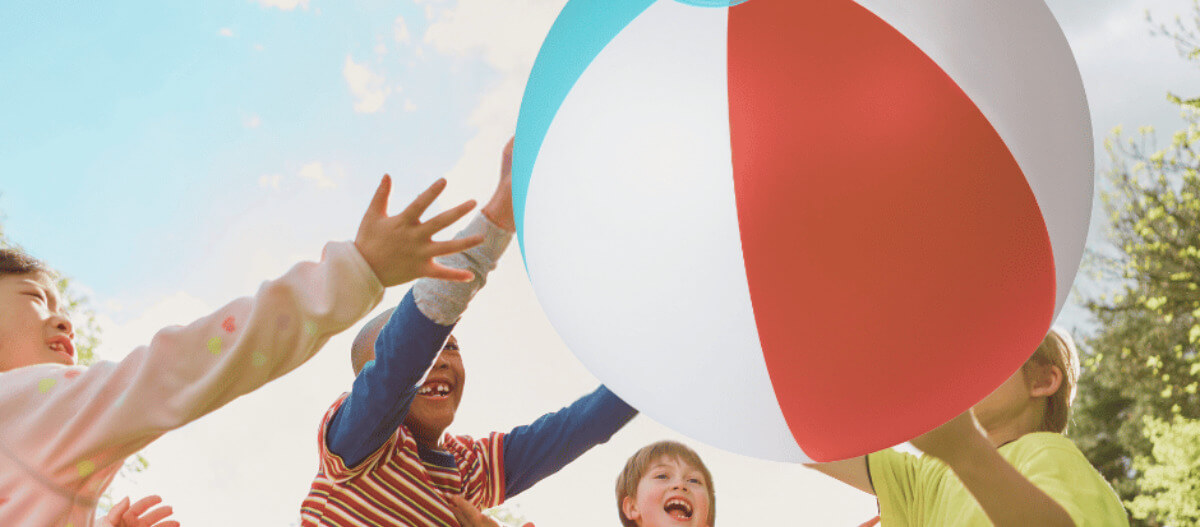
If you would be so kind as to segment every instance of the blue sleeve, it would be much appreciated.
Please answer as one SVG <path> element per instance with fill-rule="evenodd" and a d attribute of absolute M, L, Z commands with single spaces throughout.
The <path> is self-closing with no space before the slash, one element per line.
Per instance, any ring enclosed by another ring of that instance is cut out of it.
<path fill-rule="evenodd" d="M 529 488 L 539 481 L 553 474 L 594 446 L 605 442 L 635 416 L 637 412 L 605 387 L 601 386 L 592 393 L 582 397 L 566 408 L 544 415 L 531 424 L 515 428 L 504 437 L 505 498 L 510 498 Z"/>
<path fill-rule="evenodd" d="M 325 441 L 330 451 L 342 458 L 343 463 L 350 468 L 357 465 L 381 447 L 403 422 L 417 390 L 416 384 L 434 361 L 455 326 L 444 326 L 431 321 L 420 312 L 410 289 L 382 329 L 375 343 L 375 360 L 368 362 L 356 377 L 350 394 L 331 420 Z"/>

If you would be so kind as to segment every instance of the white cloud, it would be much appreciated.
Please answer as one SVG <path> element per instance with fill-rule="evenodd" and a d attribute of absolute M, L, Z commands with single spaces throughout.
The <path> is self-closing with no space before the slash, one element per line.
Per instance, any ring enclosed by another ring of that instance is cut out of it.
<path fill-rule="evenodd" d="M 442 53 L 454 56 L 464 56 L 476 53 L 481 54 L 488 64 L 502 73 L 514 73 L 524 77 L 528 72 L 545 36 L 565 2 L 561 0 L 516 0 L 509 2 L 497 2 L 493 0 L 460 0 L 454 8 L 440 10 L 424 35 L 424 41 Z M 426 5 L 427 9 L 432 9 L 433 5 Z"/>
<path fill-rule="evenodd" d="M 230 28 L 222 28 L 218 31 L 218 35 L 224 37 L 233 37 L 235 32 Z"/>
<path fill-rule="evenodd" d="M 392 92 L 391 86 L 385 86 L 386 80 L 384 76 L 374 72 L 364 64 L 356 63 L 348 54 L 343 71 L 343 75 L 355 99 L 354 110 L 359 113 L 374 113 L 381 110 L 387 98 Z"/>
<path fill-rule="evenodd" d="M 275 190 L 279 190 L 280 188 L 283 176 L 280 174 L 261 175 L 258 182 L 261 188 L 267 188 Z"/>
<path fill-rule="evenodd" d="M 186 324 L 211 312 L 214 309 L 198 298 L 184 291 L 179 291 L 157 300 L 135 318 L 119 323 L 112 318 L 116 310 L 111 308 L 110 301 L 103 303 L 96 319 L 101 329 L 101 345 L 97 355 L 106 360 L 120 360 L 137 347 L 148 344 L 158 331 L 172 325 Z"/>
<path fill-rule="evenodd" d="M 502 76 L 498 82 L 482 93 L 478 103 L 469 115 L 468 123 L 477 133 L 464 145 L 462 155 L 445 176 L 451 183 L 442 199 L 449 204 L 490 195 L 497 177 L 501 148 L 514 131 L 524 87 L 542 41 L 565 2 L 561 0 L 515 0 L 509 4 L 491 0 L 461 0 L 452 8 L 441 8 L 423 38 L 437 53 L 457 57 L 480 57 Z"/>
<path fill-rule="evenodd" d="M 394 38 L 395 42 L 403 44 L 409 44 L 411 41 L 411 34 L 403 16 L 398 16 L 394 22 Z"/>
<path fill-rule="evenodd" d="M 344 179 L 345 175 L 343 171 L 337 167 L 331 167 L 327 170 L 325 166 L 320 162 L 313 162 L 303 165 L 297 174 L 301 178 L 313 182 L 318 188 L 329 189 L 338 187 L 335 179 Z"/>
<path fill-rule="evenodd" d="M 416 111 L 417 107 L 411 99 L 405 99 L 403 109 L 406 112 L 411 112 Z"/>
<path fill-rule="evenodd" d="M 243 126 L 247 128 L 258 128 L 261 124 L 261 120 L 260 116 L 256 115 L 251 115 L 243 119 Z"/>
<path fill-rule="evenodd" d="M 308 9 L 309 0 L 254 0 L 261 5 L 265 7 L 274 7 L 285 11 L 289 11 L 293 10 L 297 7 L 306 10 Z"/>
<path fill-rule="evenodd" d="M 252 47 L 257 51 L 262 51 L 266 48 L 261 44 L 256 44 Z"/>

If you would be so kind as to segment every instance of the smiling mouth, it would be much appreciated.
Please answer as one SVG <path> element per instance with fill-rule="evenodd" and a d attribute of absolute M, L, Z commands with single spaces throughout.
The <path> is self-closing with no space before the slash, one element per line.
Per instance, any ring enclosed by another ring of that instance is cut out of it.
<path fill-rule="evenodd" d="M 420 387 L 417 393 L 418 396 L 434 399 L 447 399 L 452 391 L 452 385 L 443 381 L 428 381 Z"/>
<path fill-rule="evenodd" d="M 69 341 L 65 341 L 62 339 L 55 339 L 49 343 L 49 348 L 53 351 L 63 354 L 69 358 L 73 359 L 73 348 L 69 343 Z"/>
<path fill-rule="evenodd" d="M 664 511 L 673 519 L 677 521 L 684 521 L 692 518 L 693 512 L 691 504 L 685 500 L 678 498 L 672 498 L 664 504 Z"/>

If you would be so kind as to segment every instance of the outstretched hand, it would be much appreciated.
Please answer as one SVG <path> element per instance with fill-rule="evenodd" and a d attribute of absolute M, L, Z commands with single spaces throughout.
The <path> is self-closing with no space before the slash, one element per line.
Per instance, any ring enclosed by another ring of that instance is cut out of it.
<path fill-rule="evenodd" d="M 162 498 L 156 495 L 151 495 L 131 505 L 128 496 L 116 504 L 103 519 L 101 525 L 105 527 L 180 527 L 180 523 L 174 520 L 162 521 L 174 512 L 170 506 L 153 507 L 162 502 Z"/>
<path fill-rule="evenodd" d="M 364 216 L 355 241 L 356 247 L 373 270 L 384 287 L 389 287 L 423 277 L 465 282 L 475 278 L 470 271 L 450 268 L 436 263 L 433 258 L 463 251 L 482 243 L 482 236 L 473 236 L 442 242 L 431 241 L 432 236 L 464 216 L 475 206 L 474 200 L 469 200 L 422 223 L 419 218 L 446 186 L 445 179 L 439 179 L 417 197 L 404 211 L 394 216 L 387 216 L 387 206 L 391 185 L 391 177 L 385 174 Z"/>
<path fill-rule="evenodd" d="M 510 232 L 515 231 L 515 225 L 512 201 L 511 179 L 512 173 L 512 159 L 515 136 L 507 142 L 502 153 L 500 180 L 494 194 L 483 208 L 481 212 L 495 225 Z"/>
<path fill-rule="evenodd" d="M 453 514 L 462 527 L 501 527 L 498 523 L 485 515 L 477 508 L 460 495 L 452 493 L 447 493 L 447 498 L 449 501 Z"/>

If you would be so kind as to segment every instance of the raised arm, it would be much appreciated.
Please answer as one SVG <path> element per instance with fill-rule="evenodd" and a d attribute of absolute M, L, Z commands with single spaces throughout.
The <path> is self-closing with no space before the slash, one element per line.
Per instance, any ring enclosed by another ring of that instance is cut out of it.
<path fill-rule="evenodd" d="M 993 524 L 999 527 L 1015 527 L 1033 525 L 1074 527 L 1074 521 L 1062 506 L 1018 471 L 1005 460 L 979 429 L 973 416 L 969 410 L 940 427 L 913 440 L 914 446 L 946 463 L 976 500 Z"/>
<path fill-rule="evenodd" d="M 279 279 L 265 282 L 254 297 L 241 298 L 188 325 L 158 331 L 148 346 L 138 347 L 119 363 L 103 362 L 88 368 L 39 365 L 4 374 L 0 386 L 0 414 L 5 415 L 5 428 L 0 433 L 13 458 L 30 464 L 28 471 L 54 476 L 58 493 L 75 494 L 75 489 L 103 489 L 93 481 L 108 482 L 125 458 L 170 429 L 177 428 L 294 369 L 314 355 L 332 335 L 352 325 L 379 301 L 384 287 L 423 275 L 446 276 L 431 260 L 433 256 L 454 252 L 478 242 L 478 238 L 452 242 L 430 242 L 429 224 L 388 217 L 385 211 L 389 180 L 385 177 L 364 219 L 356 243 L 331 243 L 325 248 L 321 263 L 300 263 Z M 438 181 L 401 216 L 416 219 L 445 185 Z M 466 214 L 470 204 L 454 213 Z"/>
<path fill-rule="evenodd" d="M 607 441 L 638 413 L 634 409 L 602 385 L 593 392 L 582 397 L 566 408 L 542 416 L 531 424 L 515 428 L 504 437 L 505 498 L 510 498 L 529 488 L 539 481 L 555 473 L 594 446 Z"/>
<path fill-rule="evenodd" d="M 330 452 L 341 458 L 344 465 L 353 468 L 379 449 L 404 421 L 417 389 L 416 384 L 432 364 L 470 300 L 486 283 L 487 274 L 492 271 L 512 238 L 511 179 L 511 140 L 502 159 L 500 184 L 482 212 L 459 234 L 458 238 L 483 238 L 483 244 L 464 252 L 438 259 L 439 266 L 460 270 L 468 280 L 461 282 L 430 279 L 418 281 L 397 307 L 375 341 L 375 360 L 364 366 L 355 379 L 352 390 L 332 418 L 325 437 Z"/>
<path fill-rule="evenodd" d="M 865 455 L 833 462 L 817 463 L 810 463 L 806 465 L 866 493 L 874 495 L 875 491 L 871 481 Z"/>

